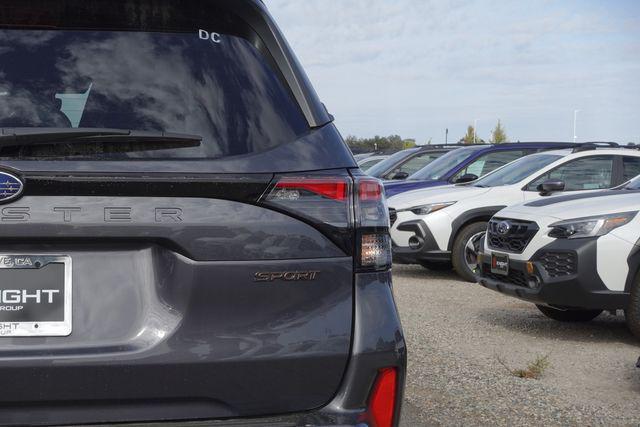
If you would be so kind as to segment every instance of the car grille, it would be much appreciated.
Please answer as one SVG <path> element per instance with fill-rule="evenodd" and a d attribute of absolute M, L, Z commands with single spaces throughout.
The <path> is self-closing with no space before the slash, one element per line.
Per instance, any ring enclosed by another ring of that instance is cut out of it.
<path fill-rule="evenodd" d="M 489 223 L 488 228 L 488 244 L 490 248 L 502 250 L 514 253 L 522 253 L 540 228 L 533 222 L 497 218 L 493 218 Z M 509 227 L 506 232 L 500 233 L 500 223 L 507 223 Z"/>
<path fill-rule="evenodd" d="M 389 211 L 390 225 L 393 226 L 397 219 L 397 213 L 396 209 L 392 208 L 389 208 Z"/>
<path fill-rule="evenodd" d="M 527 278 L 524 272 L 516 270 L 509 271 L 508 275 L 502 275 L 491 273 L 487 268 L 483 271 L 482 276 L 496 281 L 522 287 L 528 287 L 528 283 Z"/>
<path fill-rule="evenodd" d="M 547 252 L 539 260 L 541 264 L 549 276 L 553 278 L 567 276 L 577 273 L 577 257 L 575 253 L 571 252 Z"/>

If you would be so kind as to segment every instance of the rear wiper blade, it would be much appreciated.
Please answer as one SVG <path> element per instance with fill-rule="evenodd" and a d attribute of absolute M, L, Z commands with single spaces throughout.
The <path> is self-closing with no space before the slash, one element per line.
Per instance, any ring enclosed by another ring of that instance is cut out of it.
<path fill-rule="evenodd" d="M 21 146 L 43 144 L 60 144 L 77 143 L 110 142 L 117 143 L 124 142 L 147 143 L 168 143 L 172 146 L 182 146 L 191 147 L 200 145 L 203 137 L 196 135 L 162 132 L 127 130 L 122 129 L 76 128 L 2 128 L 0 132 L 0 147 Z"/>

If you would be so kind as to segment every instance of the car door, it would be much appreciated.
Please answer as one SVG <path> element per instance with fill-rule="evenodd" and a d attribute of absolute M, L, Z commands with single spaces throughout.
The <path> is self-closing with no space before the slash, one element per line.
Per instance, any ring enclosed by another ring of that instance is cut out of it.
<path fill-rule="evenodd" d="M 556 195 L 563 194 L 569 192 L 580 192 L 593 191 L 611 188 L 619 183 L 614 177 L 616 173 L 616 156 L 610 155 L 594 155 L 571 160 L 557 167 L 538 176 L 525 187 L 525 200 L 531 200 L 541 197 L 538 190 L 538 186 L 548 180 L 562 180 L 565 184 L 565 191 L 553 194 Z"/>

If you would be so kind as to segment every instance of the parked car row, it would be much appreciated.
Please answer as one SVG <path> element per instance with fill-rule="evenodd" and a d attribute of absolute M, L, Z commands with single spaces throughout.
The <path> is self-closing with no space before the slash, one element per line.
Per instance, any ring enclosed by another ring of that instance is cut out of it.
<path fill-rule="evenodd" d="M 562 321 L 589 321 L 604 311 L 624 310 L 629 328 L 640 337 L 640 179 L 640 149 L 609 144 L 590 143 L 543 151 L 545 147 L 538 147 L 539 152 L 523 156 L 477 179 L 467 182 L 393 193 L 388 199 L 394 262 L 421 265 L 430 269 L 453 268 L 461 278 L 501 293 L 535 303 L 545 316 Z M 471 147 L 454 150 L 424 169 L 432 169 L 434 165 L 469 149 L 503 154 L 526 151 L 514 149 L 518 144 L 509 144 L 510 148 L 501 152 L 494 147 Z M 469 173 L 471 163 L 465 159 L 466 166 L 454 166 L 459 177 Z M 480 167 L 476 166 L 477 175 L 483 174 Z"/>
<path fill-rule="evenodd" d="M 444 155 L 402 181 L 385 182 L 386 195 L 390 197 L 404 192 L 453 184 L 459 184 L 473 181 L 513 161 L 529 154 L 554 149 L 574 147 L 565 143 L 509 143 L 505 144 L 463 146 Z"/>
<path fill-rule="evenodd" d="M 429 145 L 420 147 L 412 148 L 395 153 L 366 172 L 369 175 L 384 180 L 404 180 L 421 170 L 440 157 L 463 146 L 456 144 L 449 144 L 447 145 Z"/>

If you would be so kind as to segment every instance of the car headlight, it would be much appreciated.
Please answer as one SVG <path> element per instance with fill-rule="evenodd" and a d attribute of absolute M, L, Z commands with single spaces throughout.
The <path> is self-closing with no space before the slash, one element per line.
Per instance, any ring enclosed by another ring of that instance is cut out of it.
<path fill-rule="evenodd" d="M 598 216 L 573 219 L 557 222 L 550 225 L 551 230 L 549 236 L 555 238 L 563 238 L 568 239 L 594 237 L 602 236 L 607 234 L 617 228 L 625 225 L 631 221 L 637 215 L 638 211 L 633 212 L 629 212 Z"/>
<path fill-rule="evenodd" d="M 417 206 L 401 210 L 404 211 L 410 211 L 416 215 L 426 215 L 440 210 L 452 205 L 457 202 L 445 202 L 443 203 L 436 203 Z"/>

